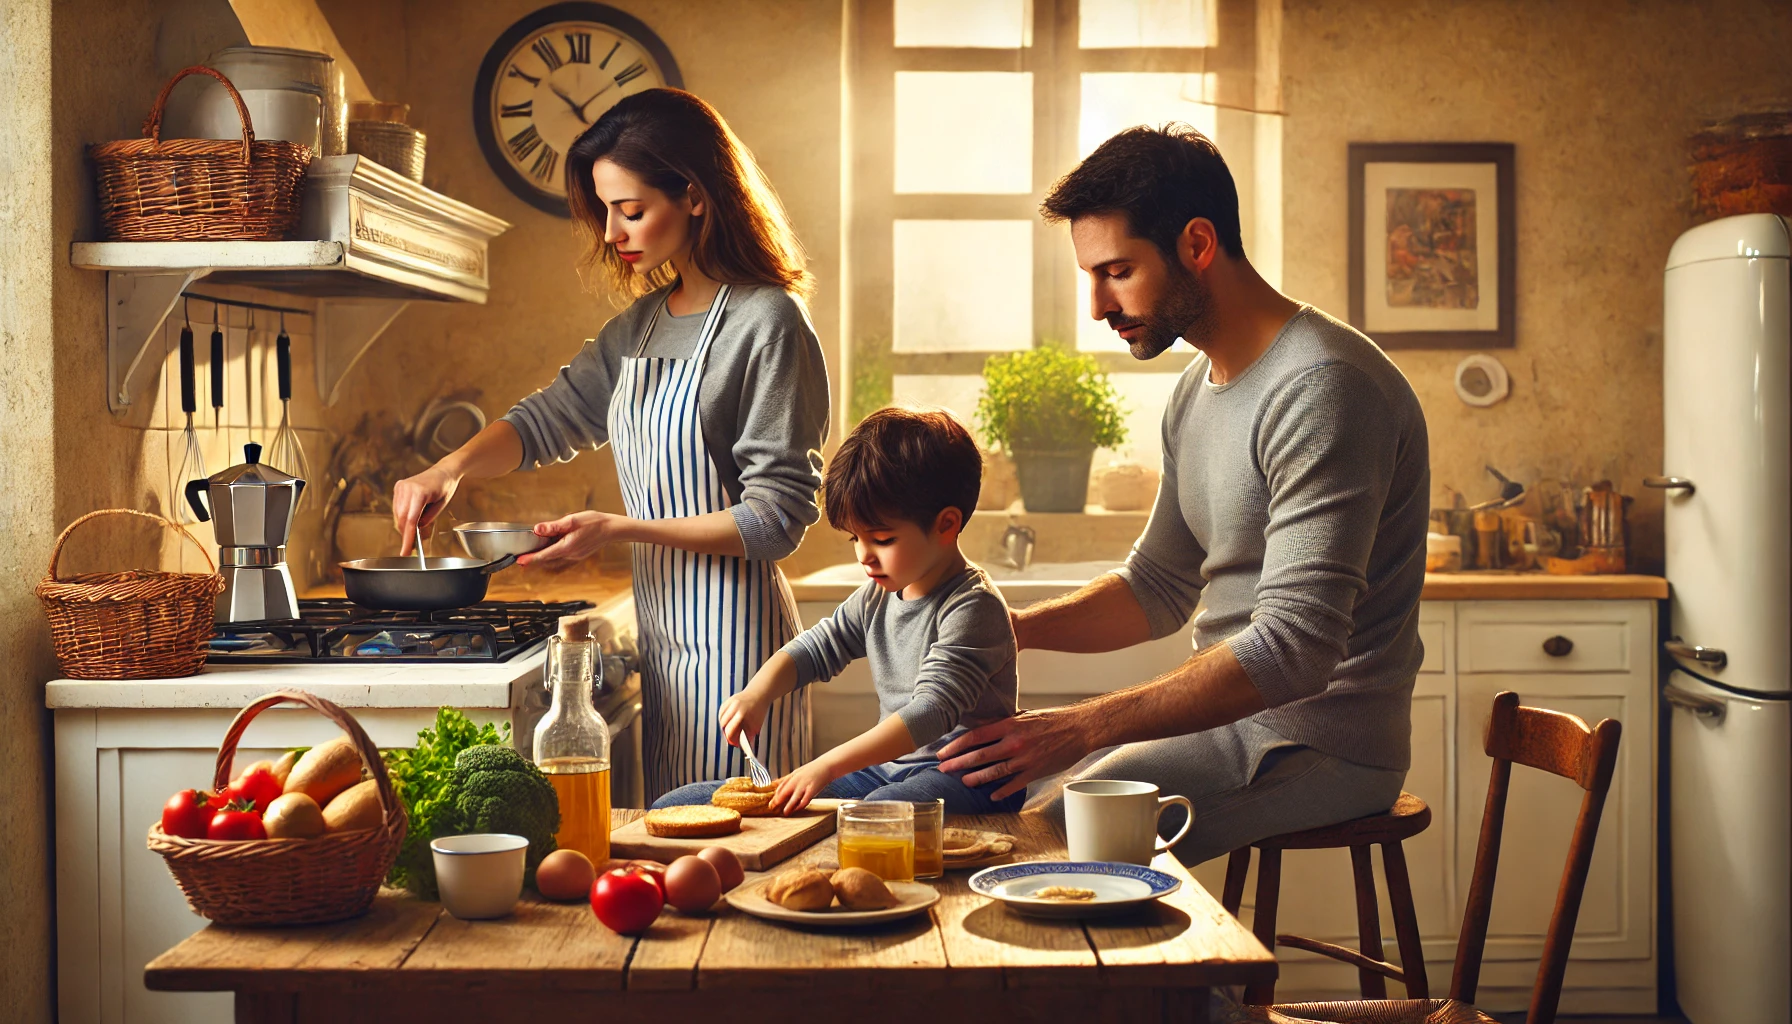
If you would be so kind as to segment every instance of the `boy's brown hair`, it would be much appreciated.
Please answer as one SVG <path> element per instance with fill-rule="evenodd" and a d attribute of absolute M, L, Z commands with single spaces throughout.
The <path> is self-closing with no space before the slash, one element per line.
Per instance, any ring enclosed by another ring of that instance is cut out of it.
<path fill-rule="evenodd" d="M 924 531 L 932 531 L 939 513 L 950 506 L 958 509 L 964 522 L 972 516 L 980 491 L 982 461 L 979 449 L 965 426 L 945 410 L 884 407 L 864 419 L 848 436 L 827 467 L 823 487 L 823 505 L 830 524 L 844 531 L 851 526 L 888 527 L 896 519 L 917 524 Z"/>

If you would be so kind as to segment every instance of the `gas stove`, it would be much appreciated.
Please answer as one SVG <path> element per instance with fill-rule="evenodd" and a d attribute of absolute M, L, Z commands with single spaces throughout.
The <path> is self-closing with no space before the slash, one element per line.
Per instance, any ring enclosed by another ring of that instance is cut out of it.
<path fill-rule="evenodd" d="M 300 599 L 298 619 L 221 624 L 209 645 L 208 663 L 282 663 L 357 660 L 428 663 L 455 662 L 504 662 L 536 652 L 556 630 L 559 617 L 593 608 L 590 602 L 496 601 L 433 612 L 391 612 L 366 609 L 344 599 Z"/>

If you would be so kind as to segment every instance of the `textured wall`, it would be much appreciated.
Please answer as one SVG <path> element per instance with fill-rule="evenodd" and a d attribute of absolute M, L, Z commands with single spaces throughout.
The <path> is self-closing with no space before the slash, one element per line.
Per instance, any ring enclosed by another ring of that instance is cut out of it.
<path fill-rule="evenodd" d="M 1660 500 L 1640 487 L 1641 476 L 1661 471 L 1661 273 L 1671 241 L 1690 224 L 1684 139 L 1700 124 L 1787 95 L 1786 53 L 1792 52 L 1792 9 L 1783 3 L 1745 0 L 1692 4 L 1668 0 L 1565 4 L 1541 0 L 1489 3 L 1476 0 L 1285 0 L 1281 65 L 1284 85 L 1284 291 L 1341 316 L 1347 312 L 1346 144 L 1353 141 L 1508 141 L 1516 144 L 1517 348 L 1496 353 L 1513 377 L 1511 398 L 1490 409 L 1471 409 L 1454 396 L 1451 378 L 1461 352 L 1395 352 L 1425 407 L 1430 427 L 1434 485 L 1454 485 L 1475 501 L 1494 496 L 1497 486 L 1481 467 L 1488 462 L 1527 482 L 1543 476 L 1610 477 L 1636 496 L 1634 541 L 1639 555 L 1660 559 Z"/>
<path fill-rule="evenodd" d="M 33 1023 L 53 1021 L 51 971 L 52 919 L 46 719 L 39 688 L 49 669 L 46 633 L 32 590 L 54 535 L 52 419 L 44 413 L 53 403 L 53 336 L 49 293 L 55 244 L 48 205 L 42 199 L 50 190 L 51 95 L 42 88 L 0 92 L 0 251 L 9 254 L 0 263 L 0 426 L 7 443 L 0 447 L 0 765 L 6 781 L 0 788 L 0 819 L 9 822 L 9 835 L 0 848 L 0 948 L 0 985 L 7 1019 Z M 51 61 L 51 0 L 12 0 L 0 9 L 0 79 L 16 82 L 48 81 Z"/>
<path fill-rule="evenodd" d="M 542 386 L 615 311 L 607 297 L 584 291 L 573 269 L 578 250 L 568 221 L 538 211 L 511 194 L 490 169 L 477 145 L 470 121 L 474 80 L 487 49 L 508 26 L 541 5 L 534 0 L 409 2 L 368 6 L 355 0 L 322 0 L 321 7 L 378 97 L 412 104 L 411 122 L 428 134 L 427 184 L 515 225 L 492 245 L 492 289 L 487 306 L 416 304 L 406 311 L 345 381 L 342 400 L 327 413 L 331 428 L 347 432 L 364 412 L 387 409 L 409 421 L 435 395 L 477 387 L 485 414 L 494 419 L 521 397 Z M 840 0 L 625 0 L 614 5 L 641 19 L 667 43 L 690 89 L 715 105 L 756 155 L 785 203 L 820 283 L 811 310 L 831 367 L 838 367 L 839 276 Z M 612 461 L 606 449 L 565 465 L 465 489 L 454 505 L 462 518 L 542 519 L 582 508 L 622 509 Z"/>

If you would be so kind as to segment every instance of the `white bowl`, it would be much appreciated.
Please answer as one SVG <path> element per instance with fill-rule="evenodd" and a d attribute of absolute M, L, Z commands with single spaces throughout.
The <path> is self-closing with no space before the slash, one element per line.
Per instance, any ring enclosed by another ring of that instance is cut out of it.
<path fill-rule="evenodd" d="M 430 844 L 442 903 L 453 916 L 465 920 L 497 918 L 510 914 L 521 894 L 528 842 L 524 837 L 507 834 L 468 834 L 435 839 Z"/>

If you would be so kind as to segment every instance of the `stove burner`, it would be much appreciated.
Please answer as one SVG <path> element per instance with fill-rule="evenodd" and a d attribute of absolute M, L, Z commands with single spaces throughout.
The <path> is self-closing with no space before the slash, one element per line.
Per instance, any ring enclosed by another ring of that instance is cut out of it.
<path fill-rule="evenodd" d="M 231 623 L 221 627 L 210 643 L 209 662 L 300 662 L 354 659 L 374 659 L 392 662 L 505 661 L 534 651 L 556 630 L 558 618 L 594 607 L 588 602 L 498 601 L 433 612 L 389 612 L 366 609 L 344 599 L 300 599 L 298 620 Z"/>

